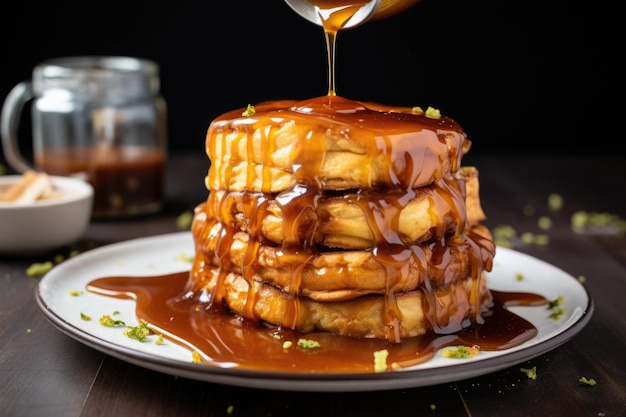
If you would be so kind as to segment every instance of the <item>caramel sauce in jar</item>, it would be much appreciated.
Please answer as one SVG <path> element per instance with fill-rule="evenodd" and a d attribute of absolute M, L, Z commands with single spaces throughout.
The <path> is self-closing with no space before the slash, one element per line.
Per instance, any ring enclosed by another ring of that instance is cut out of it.
<path fill-rule="evenodd" d="M 35 155 L 35 163 L 39 169 L 52 175 L 69 176 L 77 176 L 83 178 L 93 186 L 95 191 L 92 212 L 94 218 L 122 217 L 158 212 L 162 206 L 164 197 L 166 153 L 162 151 L 145 147 L 125 145 L 108 147 L 79 147 L 50 150 Z"/>

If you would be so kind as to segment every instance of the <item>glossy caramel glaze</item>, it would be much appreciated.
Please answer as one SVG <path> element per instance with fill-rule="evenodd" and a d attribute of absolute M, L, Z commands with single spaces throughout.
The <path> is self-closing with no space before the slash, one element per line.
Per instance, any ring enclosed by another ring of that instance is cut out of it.
<path fill-rule="evenodd" d="M 192 231 L 196 244 L 196 258 L 187 288 L 189 292 L 208 291 L 217 303 L 224 303 L 244 318 L 300 330 L 331 330 L 345 335 L 382 338 L 395 341 L 431 331 L 450 333 L 460 330 L 470 322 L 482 322 L 481 313 L 492 303 L 482 276 L 491 269 L 495 249 L 489 230 L 478 224 L 468 224 L 466 201 L 466 177 L 461 174 L 461 160 L 471 144 L 455 120 L 437 115 L 427 115 L 419 108 L 405 108 L 358 102 L 333 95 L 301 101 L 287 100 L 267 102 L 254 106 L 254 111 L 237 109 L 216 118 L 207 132 L 206 151 L 212 163 L 207 177 L 208 199 L 196 207 Z M 369 245 L 355 250 L 339 237 L 331 246 L 319 234 L 329 220 L 320 209 L 320 201 L 338 197 L 347 204 L 358 206 L 366 219 L 366 231 L 371 237 Z M 400 231 L 401 213 L 415 197 L 427 187 L 442 189 L 428 209 L 431 227 L 428 240 L 418 242 L 407 240 Z M 346 308 L 348 312 L 327 320 L 353 322 L 342 326 L 309 323 L 308 314 L 330 315 L 323 307 L 308 302 L 308 298 Z M 260 228 L 272 210 L 279 210 L 283 235 L 269 242 Z M 379 317 L 361 317 L 349 303 L 365 295 L 381 297 L 364 306 L 380 310 Z M 212 198 L 218 191 L 237 193 L 240 210 L 235 211 L 229 200 Z M 415 294 L 417 315 L 406 306 L 407 294 Z M 240 275 L 247 284 L 247 290 L 235 289 L 238 278 L 231 274 Z M 278 288 L 278 295 L 268 295 L 263 284 Z M 290 177 L 286 182 L 275 181 L 277 171 Z M 361 320 L 376 323 L 363 328 Z"/>
<path fill-rule="evenodd" d="M 237 109 L 221 115 L 212 122 L 207 133 L 206 150 L 212 164 L 207 181 L 208 188 L 233 189 L 232 182 L 243 163 L 247 181 L 242 186 L 247 191 L 254 189 L 265 192 L 275 191 L 271 182 L 273 170 L 280 170 L 294 175 L 287 185 L 291 187 L 297 182 L 324 189 L 393 187 L 397 189 L 406 190 L 427 185 L 449 173 L 455 173 L 461 165 L 461 159 L 469 150 L 471 143 L 459 125 L 448 117 L 433 118 L 425 116 L 420 109 L 394 107 L 371 103 L 365 104 L 336 96 L 322 96 L 300 102 L 284 100 L 257 104 L 253 115 L 242 115 L 245 109 Z M 358 164 L 353 171 L 344 171 L 334 166 L 326 167 L 326 162 L 335 158 L 355 159 Z M 288 157 L 280 158 L 286 152 Z"/>

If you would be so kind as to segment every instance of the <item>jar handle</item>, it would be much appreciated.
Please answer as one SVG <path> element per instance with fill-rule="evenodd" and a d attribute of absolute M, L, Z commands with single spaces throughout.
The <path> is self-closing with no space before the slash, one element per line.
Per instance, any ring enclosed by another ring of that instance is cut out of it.
<path fill-rule="evenodd" d="M 30 170 L 34 170 L 33 166 L 24 159 L 19 151 L 18 138 L 18 129 L 22 114 L 22 110 L 27 102 L 34 98 L 34 94 L 31 81 L 23 81 L 14 86 L 7 96 L 2 108 L 0 123 L 0 132 L 2 136 L 2 146 L 7 163 L 18 172 L 23 173 Z"/>

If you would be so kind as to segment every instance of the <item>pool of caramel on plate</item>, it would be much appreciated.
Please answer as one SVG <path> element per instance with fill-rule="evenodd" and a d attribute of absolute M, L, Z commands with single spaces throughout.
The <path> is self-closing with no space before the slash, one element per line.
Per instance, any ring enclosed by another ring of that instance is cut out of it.
<path fill-rule="evenodd" d="M 481 351 L 494 351 L 508 349 L 519 345 L 535 337 L 538 331 L 534 325 L 505 308 L 512 305 L 530 306 L 547 304 L 547 299 L 534 293 L 492 291 L 494 306 L 484 317 L 484 324 L 474 324 L 454 334 L 428 334 L 408 339 L 395 343 L 377 339 L 355 338 L 326 333 L 313 333 L 305 334 L 295 331 L 266 325 L 234 315 L 211 303 L 208 295 L 203 293 L 186 294 L 182 291 L 188 279 L 189 271 L 155 276 L 106 276 L 91 281 L 87 287 L 89 291 L 121 299 L 134 299 L 136 303 L 136 314 L 139 321 L 145 321 L 155 333 L 164 335 L 169 341 L 188 347 L 192 361 L 191 351 L 196 351 L 201 355 L 203 363 L 217 367 L 294 372 L 374 372 L 374 352 L 385 349 L 389 352 L 387 363 L 399 367 L 413 366 L 426 361 L 433 357 L 439 349 L 448 346 L 479 346 Z M 303 349 L 296 346 L 299 339 L 318 340 L 320 347 Z M 294 342 L 290 348 L 284 347 L 286 341 Z"/>

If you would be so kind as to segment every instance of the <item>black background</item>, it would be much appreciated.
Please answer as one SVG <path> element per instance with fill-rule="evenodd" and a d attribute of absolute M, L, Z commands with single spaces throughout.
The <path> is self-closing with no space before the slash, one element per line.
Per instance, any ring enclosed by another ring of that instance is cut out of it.
<path fill-rule="evenodd" d="M 404 13 L 339 33 L 337 47 L 336 94 L 353 99 L 379 102 L 392 105 L 435 107 L 461 124 L 473 142 L 472 153 L 584 154 L 619 153 L 624 139 L 624 13 L 618 10 L 619 1 L 576 2 L 563 0 L 515 1 L 423 0 Z M 161 65 L 161 91 L 168 104 L 169 150 L 203 152 L 206 129 L 213 118 L 226 111 L 266 100 L 291 98 L 302 99 L 327 94 L 326 42 L 321 28 L 296 15 L 282 0 L 238 1 L 176 1 L 116 0 L 104 2 L 69 1 L 23 2 L 14 4 L 13 13 L 3 12 L 2 36 L 4 48 L 0 81 L 0 96 L 5 97 L 16 83 L 31 76 L 33 67 L 46 58 L 75 55 L 126 55 L 153 59 Z"/>

